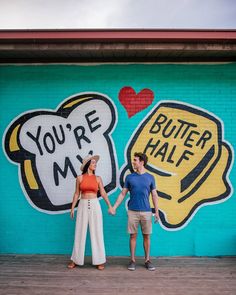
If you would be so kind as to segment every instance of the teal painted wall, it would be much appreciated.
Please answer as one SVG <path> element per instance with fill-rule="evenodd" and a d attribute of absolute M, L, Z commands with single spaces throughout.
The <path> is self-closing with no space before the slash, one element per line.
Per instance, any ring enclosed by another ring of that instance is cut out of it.
<path fill-rule="evenodd" d="M 118 176 L 126 160 L 125 150 L 138 125 L 160 101 L 177 101 L 183 104 L 190 104 L 213 114 L 221 120 L 224 140 L 229 143 L 232 153 L 235 142 L 236 126 L 235 122 L 236 102 L 236 63 L 229 64 L 195 64 L 105 65 L 84 66 L 74 65 L 13 65 L 0 67 L 0 92 L 1 116 L 0 132 L 3 143 L 3 147 L 0 154 L 1 164 L 1 176 L 0 185 L 1 189 L 0 208 L 0 253 L 18 253 L 22 254 L 39 253 L 70 254 L 72 250 L 74 234 L 75 221 L 70 219 L 69 212 L 60 214 L 50 214 L 37 210 L 28 202 L 19 182 L 20 168 L 16 163 L 10 162 L 4 151 L 4 135 L 11 122 L 23 113 L 35 110 L 54 110 L 69 97 L 79 93 L 90 92 L 100 93 L 108 97 L 113 103 L 117 112 L 116 125 L 111 135 L 116 151 Z M 236 204 L 234 192 L 228 196 L 224 202 L 214 203 L 201 207 L 183 227 L 171 230 L 159 224 L 153 226 L 151 253 L 152 256 L 191 255 L 208 256 L 236 254 Z M 103 212 L 105 241 L 107 255 L 123 256 L 129 254 L 128 236 L 126 232 L 127 216 L 124 201 L 120 206 L 115 217 L 108 215 L 104 200 L 100 200 Z M 150 105 L 129 118 L 125 109 L 119 101 L 119 93 L 122 87 L 131 86 L 137 93 L 146 88 L 150 89 L 154 95 L 154 100 Z M 228 169 L 229 181 L 235 188 L 236 173 L 232 158 L 231 165 L 232 169 Z M 137 248 L 137 255 L 143 256 L 142 239 L 139 233 Z M 120 187 L 110 195 L 110 199 L 113 204 L 120 191 Z M 91 249 L 88 241 L 86 251 L 87 256 L 91 254 Z"/>

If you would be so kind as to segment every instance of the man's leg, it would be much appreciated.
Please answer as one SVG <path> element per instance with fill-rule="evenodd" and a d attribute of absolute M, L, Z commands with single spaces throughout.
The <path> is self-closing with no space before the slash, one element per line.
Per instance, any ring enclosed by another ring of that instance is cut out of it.
<path fill-rule="evenodd" d="M 150 236 L 152 232 L 152 212 L 142 212 L 141 224 L 143 236 L 143 243 L 145 254 L 145 267 L 149 270 L 155 270 L 155 268 L 150 261 Z"/>
<path fill-rule="evenodd" d="M 143 240 L 145 255 L 145 267 L 150 271 L 154 271 L 155 269 L 155 268 L 151 262 L 150 261 L 150 234 L 143 234 Z"/>
<path fill-rule="evenodd" d="M 130 246 L 131 260 L 135 262 L 135 257 L 136 241 L 137 235 L 136 233 L 134 234 L 130 234 Z"/>
<path fill-rule="evenodd" d="M 138 227 L 140 220 L 140 213 L 135 211 L 129 210 L 128 211 L 128 232 L 130 235 L 130 247 L 131 261 L 134 261 L 135 263 L 135 258 L 136 240 L 138 231 Z"/>
<path fill-rule="evenodd" d="M 145 255 L 145 262 L 150 260 L 150 234 L 143 234 L 143 244 Z"/>
<path fill-rule="evenodd" d="M 133 271 L 136 269 L 135 262 L 135 258 L 136 240 L 138 231 L 138 227 L 140 220 L 140 213 L 135 211 L 129 210 L 128 211 L 128 232 L 130 235 L 130 248 L 131 260 L 128 266 L 128 269 Z"/>

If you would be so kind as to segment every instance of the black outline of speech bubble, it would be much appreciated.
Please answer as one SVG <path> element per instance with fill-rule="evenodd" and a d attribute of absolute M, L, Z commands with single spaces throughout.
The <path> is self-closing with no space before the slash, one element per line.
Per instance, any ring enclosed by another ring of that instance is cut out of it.
<path fill-rule="evenodd" d="M 117 120 L 115 110 L 113 105 L 107 97 L 100 95 L 96 93 L 89 93 L 78 94 L 70 98 L 64 102 L 59 107 L 56 111 L 51 111 L 39 110 L 26 113 L 22 115 L 11 124 L 7 131 L 5 135 L 4 141 L 4 145 L 5 151 L 10 160 L 19 164 L 20 166 L 21 175 L 22 183 L 29 198 L 37 208 L 50 212 L 47 213 L 67 210 L 71 208 L 71 202 L 63 205 L 53 205 L 49 199 L 43 186 L 40 179 L 36 166 L 35 159 L 35 155 L 26 150 L 21 146 L 19 138 L 20 130 L 25 122 L 34 117 L 40 115 L 52 115 L 62 117 L 66 119 L 75 108 L 82 104 L 92 100 L 101 100 L 105 102 L 109 107 L 111 111 L 112 116 L 112 120 L 107 130 L 103 134 L 108 144 L 109 152 L 111 160 L 112 170 L 112 178 L 111 182 L 104 187 L 107 193 L 112 190 L 116 187 L 116 161 L 114 153 L 113 145 L 111 140 L 109 134 L 115 125 Z M 26 177 L 23 164 L 25 160 L 31 160 L 33 173 L 39 188 L 34 190 L 30 188 L 28 183 Z M 10 137 L 11 137 L 13 130 L 19 125 L 20 125 L 19 129 L 17 133 L 17 142 L 20 149 L 17 151 L 11 152 L 9 148 Z M 76 100 L 81 100 L 70 107 L 65 108 L 63 107 Z M 100 197 L 100 194 L 97 195 Z"/>

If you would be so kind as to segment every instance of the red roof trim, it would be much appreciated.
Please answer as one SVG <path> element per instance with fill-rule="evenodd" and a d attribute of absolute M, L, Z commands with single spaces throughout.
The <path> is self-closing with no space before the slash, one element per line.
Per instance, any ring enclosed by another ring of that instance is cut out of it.
<path fill-rule="evenodd" d="M 170 42 L 179 41 L 191 41 L 195 42 L 204 41 L 236 41 L 236 30 L 0 30 L 0 41 L 12 41 L 16 40 L 21 41 L 61 41 L 70 40 L 74 41 L 105 42 L 129 41 L 134 42 L 138 42 L 147 41 L 145 42 L 160 41 Z"/>

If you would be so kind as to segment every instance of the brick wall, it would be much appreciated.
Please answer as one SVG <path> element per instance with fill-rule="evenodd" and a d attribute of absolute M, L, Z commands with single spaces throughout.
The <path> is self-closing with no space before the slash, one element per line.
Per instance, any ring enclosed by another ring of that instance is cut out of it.
<path fill-rule="evenodd" d="M 236 107 L 236 63 L 226 64 L 153 64 L 145 65 L 137 64 L 81 66 L 77 65 L 42 65 L 0 66 L 0 75 L 1 131 L 3 146 L 1 154 L 2 171 L 1 176 L 1 244 L 0 253 L 52 253 L 71 254 L 73 243 L 75 221 L 70 220 L 69 211 L 74 190 L 75 177 L 79 172 L 81 158 L 89 152 L 101 154 L 101 158 L 96 171 L 102 178 L 110 199 L 114 203 L 120 191 L 126 175 L 132 171 L 131 164 L 134 151 L 147 151 L 149 159 L 148 172 L 154 176 L 157 186 L 161 219 L 159 224 L 153 224 L 152 245 L 151 254 L 155 256 L 164 255 L 236 255 L 236 222 L 234 216 L 236 205 L 233 189 L 235 181 L 234 156 L 235 129 L 234 114 Z M 100 200 L 103 212 L 105 241 L 107 255 L 129 255 L 128 235 L 126 231 L 127 223 L 127 199 L 120 206 L 115 217 L 108 215 L 104 200 Z M 141 232 L 139 233 L 137 249 L 137 255 L 143 256 Z M 86 255 L 91 254 L 89 237 L 86 248 Z"/>

